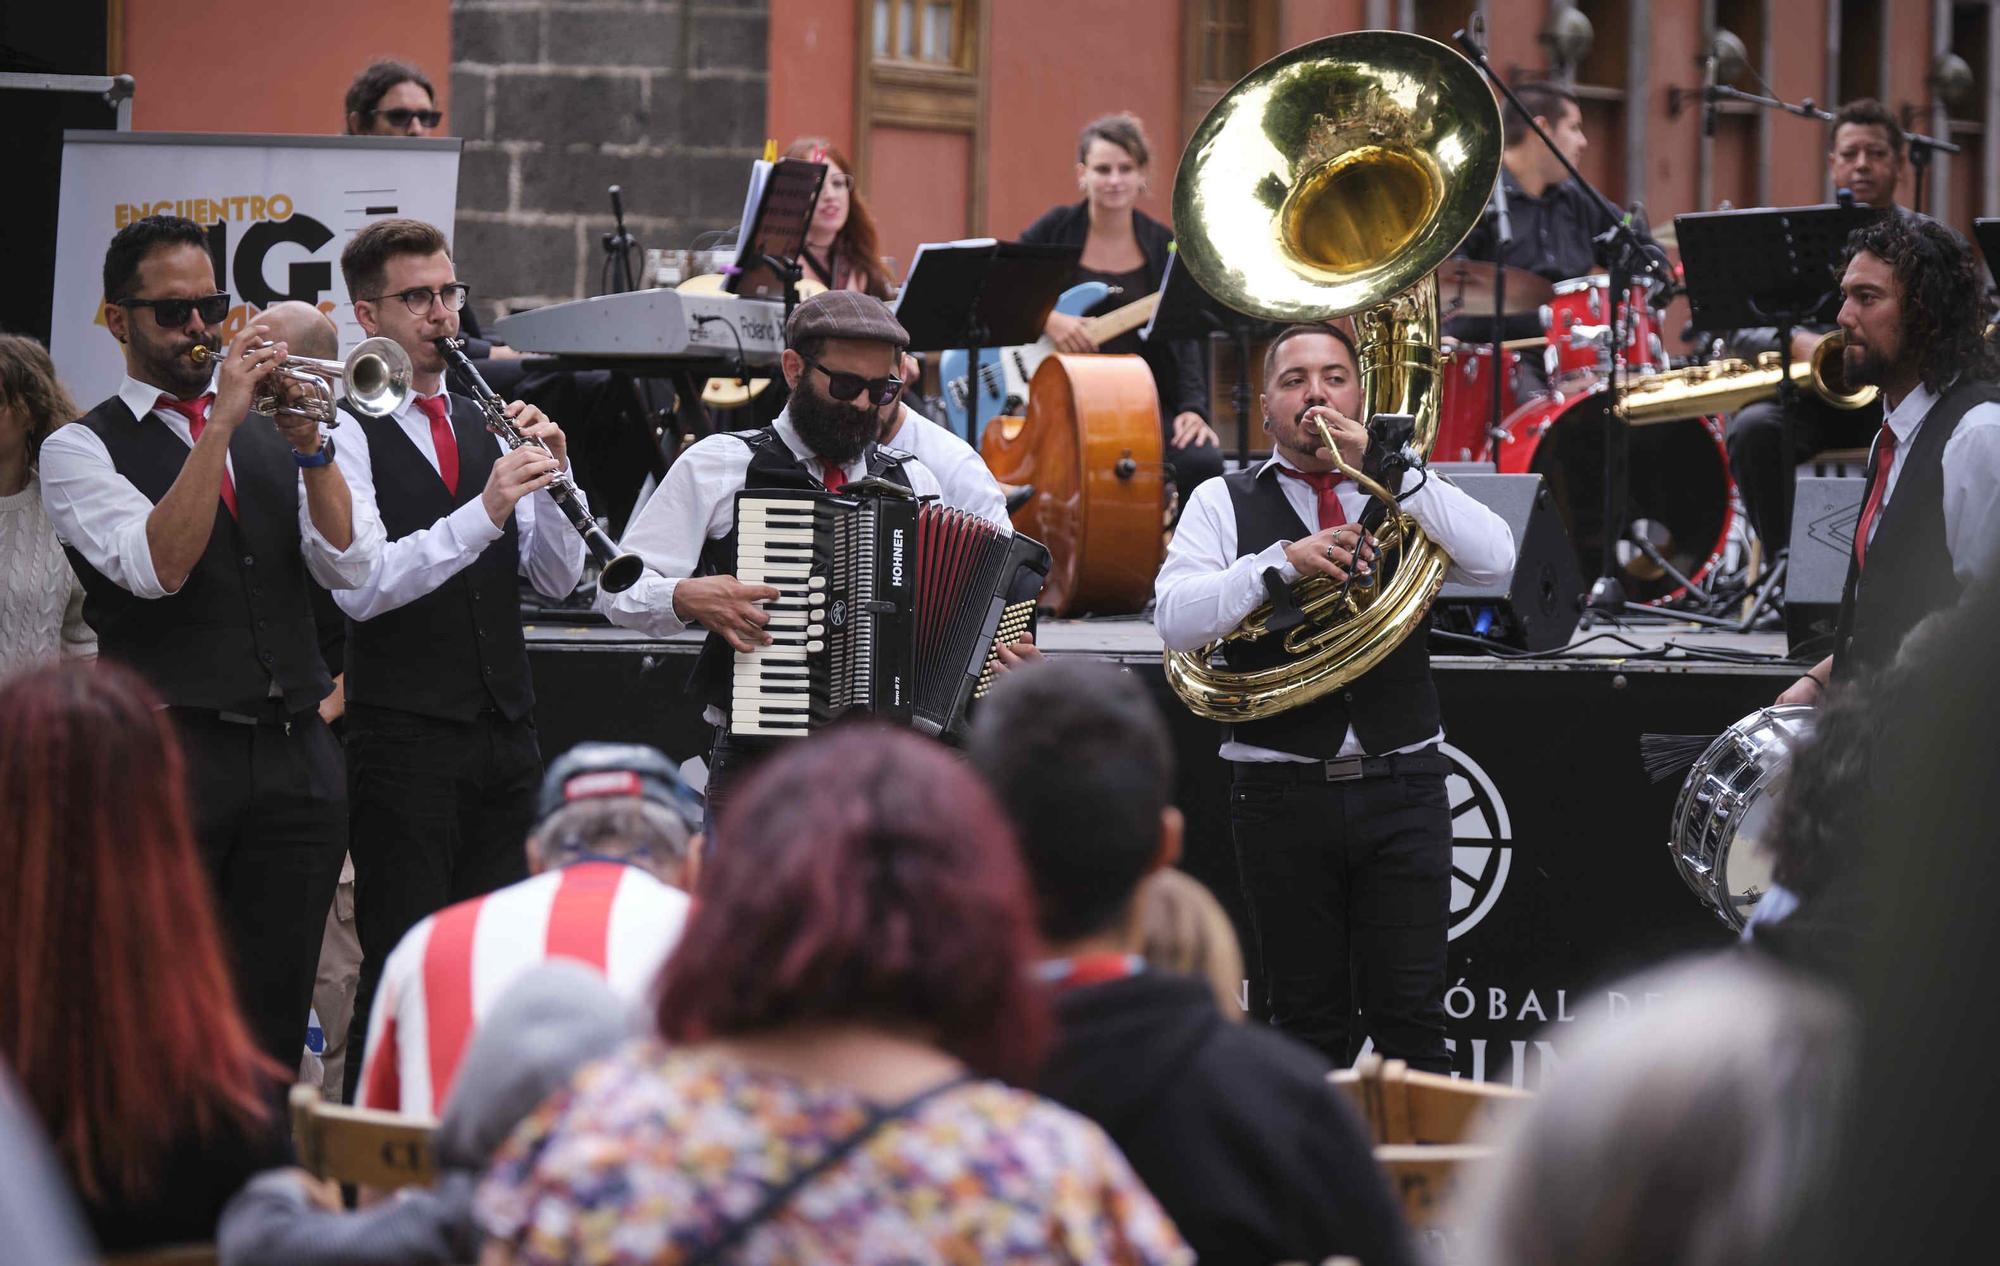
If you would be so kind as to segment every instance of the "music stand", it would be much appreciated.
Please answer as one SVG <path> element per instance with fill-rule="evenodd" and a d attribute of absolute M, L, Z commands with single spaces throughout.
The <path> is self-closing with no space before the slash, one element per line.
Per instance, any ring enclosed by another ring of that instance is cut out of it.
<path fill-rule="evenodd" d="M 1973 223 L 1974 237 L 1988 266 L 1989 274 L 1994 280 L 1996 287 L 2000 287 L 2000 218 L 1976 218 Z"/>
<path fill-rule="evenodd" d="M 724 290 L 732 295 L 769 299 L 783 297 L 787 319 L 798 303 L 797 284 L 802 274 L 798 261 L 827 170 L 825 164 L 787 158 L 771 164 L 738 247 L 736 263 L 727 273 Z"/>
<path fill-rule="evenodd" d="M 1035 343 L 1080 257 L 1081 247 L 979 239 L 974 241 L 921 245 L 893 310 L 910 337 L 909 351 L 940 351 L 962 347 L 967 352 L 968 384 L 978 362 L 978 349 Z M 967 411 L 967 443 L 976 443 L 977 426 L 974 411 Z"/>
<path fill-rule="evenodd" d="M 1139 332 L 1140 341 L 1150 345 L 1193 339 L 1206 343 L 1213 333 L 1223 333 L 1232 340 L 1239 356 L 1239 372 L 1230 396 L 1237 423 L 1239 462 L 1248 466 L 1250 443 L 1250 343 L 1256 336 L 1278 328 L 1278 324 L 1238 312 L 1208 294 L 1178 262 L 1178 253 L 1170 253 L 1153 318 Z"/>
<path fill-rule="evenodd" d="M 1790 461 L 1797 396 L 1790 374 L 1792 337 L 1796 325 L 1835 321 L 1840 304 L 1837 270 L 1851 233 L 1889 213 L 1877 207 L 1830 205 L 1683 214 L 1674 218 L 1694 325 L 1697 330 L 1776 326 L 1783 372 L 1777 381 L 1780 406 L 1780 452 Z M 1795 480 L 1781 479 L 1781 504 L 1785 521 L 1791 520 Z M 1774 568 L 1781 566 L 1788 543 L 1775 543 Z"/>

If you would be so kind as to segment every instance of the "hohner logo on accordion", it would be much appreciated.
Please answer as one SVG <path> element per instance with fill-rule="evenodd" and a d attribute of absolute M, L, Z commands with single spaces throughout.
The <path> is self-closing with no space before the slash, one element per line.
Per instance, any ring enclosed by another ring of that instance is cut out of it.
<path fill-rule="evenodd" d="M 768 604 L 770 645 L 734 655 L 729 729 L 733 735 L 765 738 L 802 737 L 851 713 L 866 713 L 948 739 L 962 736 L 970 705 L 990 685 L 997 650 L 1028 632 L 1051 558 L 1040 542 L 1001 530 L 973 515 L 915 499 L 894 485 L 871 480 L 836 493 L 782 490 L 743 491 L 737 495 L 738 579 L 772 585 L 781 596 Z"/>

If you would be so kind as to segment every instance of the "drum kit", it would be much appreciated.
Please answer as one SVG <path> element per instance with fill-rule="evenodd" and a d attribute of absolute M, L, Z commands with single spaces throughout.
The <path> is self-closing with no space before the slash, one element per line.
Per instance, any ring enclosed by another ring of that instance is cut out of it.
<path fill-rule="evenodd" d="M 1603 543 L 1601 485 L 1607 426 L 1627 383 L 1669 371 L 1661 314 L 1644 283 L 1633 285 L 1627 297 L 1622 346 L 1614 348 L 1618 323 L 1609 279 L 1601 274 L 1553 282 L 1520 268 L 1499 269 L 1485 261 L 1451 260 L 1437 274 L 1447 316 L 1539 318 L 1541 335 L 1504 340 L 1499 346 L 1500 427 L 1492 429 L 1496 347 L 1486 342 L 1443 340 L 1440 423 L 1433 455 L 1436 460 L 1489 463 L 1502 473 L 1542 473 L 1587 574 L 1596 571 Z M 1735 487 L 1728 468 L 1722 418 L 1701 415 L 1632 428 L 1630 442 L 1629 524 L 1618 549 L 1625 590 L 1635 602 L 1666 603 L 1683 597 L 1686 579 L 1698 586 L 1720 568 L 1736 517 Z"/>

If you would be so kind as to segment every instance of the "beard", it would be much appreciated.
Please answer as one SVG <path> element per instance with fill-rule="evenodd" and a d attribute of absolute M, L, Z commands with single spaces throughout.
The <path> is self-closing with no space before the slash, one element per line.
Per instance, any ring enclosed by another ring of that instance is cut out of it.
<path fill-rule="evenodd" d="M 169 391 L 178 398 L 187 399 L 206 391 L 215 373 L 223 345 L 220 331 L 205 331 L 202 337 L 184 345 L 178 337 L 163 345 L 140 342 L 135 334 L 130 336 L 146 381 Z M 196 365 L 187 355 L 195 345 L 205 345 L 217 357 L 202 365 Z"/>
<path fill-rule="evenodd" d="M 847 465 L 856 460 L 876 437 L 880 427 L 879 410 L 872 408 L 859 409 L 821 394 L 809 374 L 802 376 L 789 401 L 789 414 L 800 435 L 815 454 L 836 464 Z"/>
<path fill-rule="evenodd" d="M 1880 386 L 1889 367 L 1883 358 L 1866 345 L 1858 346 L 1850 341 L 1844 345 L 1841 366 L 1842 376 L 1846 385 L 1852 387 L 1873 385 Z"/>

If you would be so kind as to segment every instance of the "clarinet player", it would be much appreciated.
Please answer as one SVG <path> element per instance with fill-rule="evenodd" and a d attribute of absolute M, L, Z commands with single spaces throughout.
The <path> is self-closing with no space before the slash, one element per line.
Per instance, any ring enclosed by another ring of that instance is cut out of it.
<path fill-rule="evenodd" d="M 357 929 L 364 956 L 351 1033 L 363 1035 L 383 962 L 409 926 L 437 910 L 517 881 L 527 875 L 522 843 L 533 817 L 542 764 L 532 713 L 534 696 L 519 611 L 517 577 L 525 576 L 542 596 L 559 601 L 575 588 L 584 567 L 585 545 L 546 492 L 567 458 L 563 431 L 538 410 L 517 400 L 505 408 L 522 434 L 545 445 L 510 448 L 489 430 L 476 402 L 445 391 L 443 357 L 434 340 L 456 335 L 468 288 L 458 280 L 444 236 L 435 226 L 411 219 L 385 219 L 368 225 L 344 248 L 341 264 L 357 321 L 368 335 L 392 338 L 410 355 L 414 392 L 395 413 L 342 427 L 341 441 L 357 501 L 379 508 L 388 540 L 371 583 L 335 597 L 348 619 L 346 677 Z"/>

